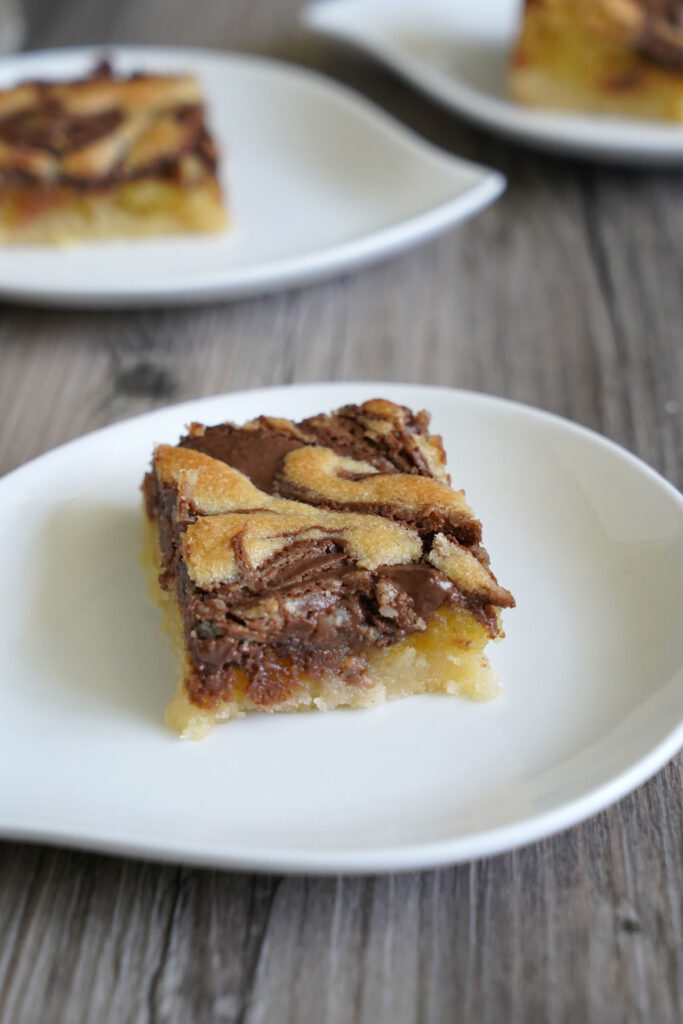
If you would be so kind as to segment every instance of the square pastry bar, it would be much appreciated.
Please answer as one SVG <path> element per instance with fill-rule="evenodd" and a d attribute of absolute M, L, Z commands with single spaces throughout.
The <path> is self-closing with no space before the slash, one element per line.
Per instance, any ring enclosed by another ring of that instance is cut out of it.
<path fill-rule="evenodd" d="M 484 651 L 489 640 L 502 637 L 501 609 L 515 605 L 512 595 L 497 582 L 482 543 L 481 525 L 460 491 L 451 488 L 441 438 L 428 432 L 429 416 L 379 399 L 296 422 L 265 415 L 242 426 L 192 424 L 178 445 L 159 445 L 143 485 L 148 533 L 147 553 L 154 591 L 165 608 L 165 625 L 174 636 L 182 666 L 179 688 L 167 711 L 167 723 L 188 736 L 200 738 L 216 723 L 252 710 L 277 711 L 367 706 L 415 693 L 442 692 L 489 700 L 499 689 Z"/>
<path fill-rule="evenodd" d="M 156 75 L 137 73 L 127 77 L 117 76 L 105 61 L 84 79 L 66 82 L 30 81 L 0 92 L 0 242 L 64 244 L 80 240 L 221 230 L 226 222 L 217 175 L 217 150 L 206 126 L 202 93 L 193 75 Z"/>
<path fill-rule="evenodd" d="M 522 32 L 514 52 L 510 72 L 510 89 L 516 100 L 533 106 L 683 122 L 683 0 L 525 0 Z"/>

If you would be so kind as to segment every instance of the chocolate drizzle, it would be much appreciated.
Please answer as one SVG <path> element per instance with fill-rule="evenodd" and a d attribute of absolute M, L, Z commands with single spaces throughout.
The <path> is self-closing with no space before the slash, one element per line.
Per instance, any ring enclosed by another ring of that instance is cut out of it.
<path fill-rule="evenodd" d="M 382 572 L 383 577 L 389 580 L 411 600 L 416 614 L 421 618 L 429 620 L 453 592 L 453 585 L 445 578 L 443 574 L 431 567 L 423 564 L 410 564 L 412 565 L 383 567 Z"/>
<path fill-rule="evenodd" d="M 283 458 L 290 451 L 303 446 L 304 442 L 284 433 L 265 428 L 241 429 L 227 423 L 205 429 L 201 435 L 191 435 L 180 440 L 180 446 L 202 452 L 227 464 L 245 474 L 259 489 L 273 494 L 273 484 Z"/>
<path fill-rule="evenodd" d="M 429 466 L 418 446 L 410 443 L 415 435 L 426 436 L 428 420 L 425 413 L 413 414 L 409 409 L 400 407 L 403 417 L 400 430 L 392 430 L 382 434 L 372 433 L 369 437 L 360 408 L 352 404 L 338 410 L 333 416 L 319 415 L 304 420 L 299 426 L 318 443 L 330 448 L 338 454 L 369 463 L 382 473 L 411 473 L 432 476 Z"/>
<path fill-rule="evenodd" d="M 118 128 L 124 118 L 122 112 L 116 108 L 89 115 L 78 115 L 67 112 L 59 101 L 48 98 L 41 106 L 19 111 L 0 120 L 0 140 L 11 145 L 46 150 L 59 155 L 81 148 Z"/>

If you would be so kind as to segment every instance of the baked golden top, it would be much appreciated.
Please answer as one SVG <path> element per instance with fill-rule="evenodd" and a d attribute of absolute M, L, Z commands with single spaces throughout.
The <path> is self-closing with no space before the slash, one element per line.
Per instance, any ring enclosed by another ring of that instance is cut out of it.
<path fill-rule="evenodd" d="M 245 473 L 204 451 L 166 445 L 157 446 L 152 464 L 158 483 L 176 493 L 177 521 L 188 523 L 182 534 L 182 555 L 190 578 L 196 585 L 208 589 L 228 583 L 254 585 L 255 574 L 263 573 L 269 562 L 291 546 L 334 540 L 361 570 L 423 562 L 442 572 L 461 592 L 501 608 L 515 603 L 508 591 L 498 584 L 488 565 L 488 557 L 480 544 L 482 526 L 465 500 L 464 492 L 450 488 L 440 438 L 425 433 L 409 433 L 403 408 L 381 400 L 352 408 L 356 448 L 368 442 L 383 462 L 378 437 L 394 445 L 393 460 L 398 461 L 410 450 L 412 458 L 431 463 L 438 477 L 415 472 L 384 471 L 369 461 L 353 458 L 321 442 L 327 432 L 338 448 L 351 447 L 332 420 L 345 410 L 326 418 L 313 418 L 298 424 L 283 419 L 261 418 L 240 428 L 227 425 L 233 447 L 245 442 L 272 448 L 279 439 L 291 439 L 292 448 L 279 456 L 268 490 L 258 488 Z M 204 440 L 206 428 L 194 424 L 191 436 Z"/>

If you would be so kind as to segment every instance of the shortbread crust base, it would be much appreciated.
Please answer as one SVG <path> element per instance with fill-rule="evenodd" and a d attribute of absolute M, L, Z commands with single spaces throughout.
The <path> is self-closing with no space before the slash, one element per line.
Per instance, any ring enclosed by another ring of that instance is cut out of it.
<path fill-rule="evenodd" d="M 351 684 L 333 675 L 313 679 L 302 677 L 296 695 L 285 701 L 264 707 L 256 705 L 236 686 L 233 698 L 211 709 L 201 708 L 189 701 L 183 682 L 190 669 L 185 648 L 183 626 L 175 593 L 163 590 L 158 583 L 161 564 L 157 526 L 145 513 L 145 536 L 142 559 L 148 572 L 150 597 L 163 609 L 162 627 L 172 638 L 178 659 L 180 678 L 176 692 L 165 712 L 165 723 L 186 738 L 200 740 L 210 733 L 215 725 L 252 711 L 289 712 L 308 710 L 328 710 L 338 707 L 363 708 L 415 694 L 440 693 L 465 696 L 478 701 L 488 701 L 499 695 L 501 688 L 484 652 L 490 638 L 482 625 L 467 610 L 457 609 L 438 612 L 424 632 L 411 635 L 392 647 L 374 651 L 368 657 L 368 670 L 362 684 Z"/>
<path fill-rule="evenodd" d="M 221 201 L 220 189 L 215 181 L 209 180 L 192 187 L 178 185 L 171 182 L 148 179 L 122 183 L 104 192 L 84 193 L 64 186 L 44 191 L 26 186 L 0 188 L 0 243 L 66 245 L 91 240 L 176 234 L 218 232 L 226 226 L 227 220 Z"/>

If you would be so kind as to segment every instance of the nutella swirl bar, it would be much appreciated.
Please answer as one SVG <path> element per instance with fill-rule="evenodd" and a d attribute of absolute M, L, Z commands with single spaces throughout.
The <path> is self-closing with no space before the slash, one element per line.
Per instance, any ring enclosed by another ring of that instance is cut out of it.
<path fill-rule="evenodd" d="M 217 176 L 218 153 L 207 128 L 200 85 L 193 75 L 116 75 L 106 61 L 85 78 L 67 82 L 30 81 L 0 93 L 0 242 L 63 243 L 97 238 L 193 231 L 217 231 L 225 226 L 225 218 Z"/>
<path fill-rule="evenodd" d="M 215 722 L 253 710 L 280 711 L 372 704 L 411 693 L 439 691 L 485 698 L 495 694 L 497 685 L 483 651 L 488 640 L 502 637 L 500 610 L 515 605 L 511 594 L 496 581 L 481 541 L 481 526 L 462 493 L 450 488 L 441 438 L 428 433 L 429 417 L 380 399 L 297 422 L 263 416 L 244 425 L 192 426 L 177 446 L 159 445 L 144 483 L 152 570 L 184 663 L 180 687 L 166 718 L 185 735 L 201 735 Z"/>

